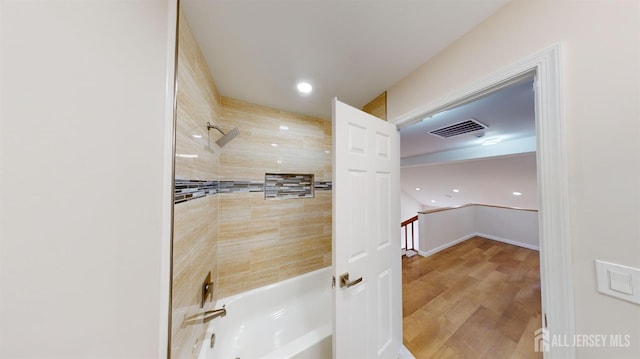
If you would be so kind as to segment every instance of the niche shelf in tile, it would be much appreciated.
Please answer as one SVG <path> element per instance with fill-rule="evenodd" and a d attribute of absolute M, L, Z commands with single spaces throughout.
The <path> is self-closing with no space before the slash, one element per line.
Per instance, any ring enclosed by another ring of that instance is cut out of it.
<path fill-rule="evenodd" d="M 308 198 L 314 198 L 314 174 L 281 174 L 267 173 L 265 176 L 265 199 L 285 199 Z"/>

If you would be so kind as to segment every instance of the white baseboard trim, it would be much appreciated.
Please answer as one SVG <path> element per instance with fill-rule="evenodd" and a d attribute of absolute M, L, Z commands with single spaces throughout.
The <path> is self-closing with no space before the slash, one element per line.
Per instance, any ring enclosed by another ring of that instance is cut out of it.
<path fill-rule="evenodd" d="M 520 242 L 495 236 L 483 233 L 479 233 L 477 232 L 473 235 L 497 241 L 516 246 L 538 251 L 540 250 L 539 246 L 537 246 L 530 244 Z"/>
<path fill-rule="evenodd" d="M 416 359 L 414 355 L 410 352 L 406 346 L 402 345 L 400 347 L 399 354 L 399 358 L 402 359 Z"/>
<path fill-rule="evenodd" d="M 475 236 L 477 234 L 473 233 L 472 233 L 448 243 L 444 244 L 433 249 L 427 251 L 423 251 L 419 250 L 418 252 L 421 256 L 426 257 L 432 255 L 457 244 L 467 240 Z"/>
<path fill-rule="evenodd" d="M 418 250 L 418 254 L 425 257 L 435 254 L 443 250 L 453 246 L 476 236 L 508 244 L 525 248 L 538 251 L 540 250 L 538 246 L 533 245 L 511 240 L 487 234 L 483 233 L 475 232 L 465 236 L 448 243 L 442 245 L 427 251 Z"/>

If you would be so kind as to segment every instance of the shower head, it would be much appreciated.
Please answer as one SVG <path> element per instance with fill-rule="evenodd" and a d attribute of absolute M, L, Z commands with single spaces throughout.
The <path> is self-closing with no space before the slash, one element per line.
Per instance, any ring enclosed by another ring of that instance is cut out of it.
<path fill-rule="evenodd" d="M 209 122 L 207 122 L 207 130 L 214 129 L 215 129 L 220 132 L 223 136 L 215 142 L 221 147 L 222 147 L 228 143 L 233 139 L 239 135 L 239 129 L 236 127 L 230 131 L 226 133 L 223 132 L 220 128 L 215 125 L 213 125 Z"/>
<path fill-rule="evenodd" d="M 222 147 L 228 143 L 233 139 L 239 135 L 239 129 L 235 126 L 233 129 L 225 134 L 219 139 L 215 142 L 221 147 Z"/>

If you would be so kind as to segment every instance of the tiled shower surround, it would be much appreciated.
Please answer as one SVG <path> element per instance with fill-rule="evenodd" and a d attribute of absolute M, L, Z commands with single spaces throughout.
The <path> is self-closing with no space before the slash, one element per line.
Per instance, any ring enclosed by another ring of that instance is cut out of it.
<path fill-rule="evenodd" d="M 277 200 L 265 199 L 265 192 L 241 190 L 217 195 L 219 202 L 218 227 L 218 296 L 224 297 L 269 284 L 327 266 L 331 264 L 331 203 L 332 191 L 322 189 L 331 189 L 332 171 L 332 156 L 331 121 L 298 115 L 237 100 L 222 97 L 223 116 L 222 123 L 225 129 L 239 127 L 240 135 L 220 150 L 220 183 L 239 180 L 265 184 L 265 174 L 313 174 L 315 197 Z"/>
<path fill-rule="evenodd" d="M 195 342 L 203 343 L 205 330 L 203 325 L 182 326 L 183 318 L 200 312 L 200 287 L 207 273 L 211 272 L 214 279 L 217 275 L 218 235 L 218 196 L 207 196 L 202 198 L 174 206 L 172 255 L 171 358 L 192 358 L 198 353 L 193 351 Z M 220 152 L 214 143 L 210 145 L 207 138 L 206 122 L 220 117 L 222 113 L 219 96 L 200 51 L 185 18 L 181 15 L 179 21 L 179 43 L 177 76 L 178 80 L 177 102 L 175 178 L 187 178 L 191 180 L 209 181 L 217 180 L 218 176 Z"/>
<path fill-rule="evenodd" d="M 200 288 L 207 273 L 211 272 L 214 283 L 214 300 L 302 274 L 331 264 L 332 157 L 331 152 L 331 121 L 290 113 L 220 96 L 185 18 L 181 14 L 179 22 L 179 40 L 174 209 L 171 358 L 194 358 L 194 343 L 203 343 L 206 325 L 181 326 L 185 317 L 213 309 L 213 302 L 200 309 Z M 314 198 L 265 199 L 265 178 L 266 174 L 311 174 L 314 180 Z M 225 132 L 238 126 L 240 135 L 221 148 L 215 142 L 221 135 L 216 130 L 207 131 L 207 122 L 217 125 Z"/>

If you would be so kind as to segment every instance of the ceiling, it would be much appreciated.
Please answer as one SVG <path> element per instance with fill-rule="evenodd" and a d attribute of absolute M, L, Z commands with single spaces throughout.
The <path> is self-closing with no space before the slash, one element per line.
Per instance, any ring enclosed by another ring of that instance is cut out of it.
<path fill-rule="evenodd" d="M 227 0 L 182 0 L 182 7 L 202 50 L 217 87 L 222 95 L 292 112 L 331 119 L 331 99 L 335 97 L 356 107 L 361 107 L 406 76 L 504 5 L 509 0 L 400 0 L 358 1 L 336 0 L 295 1 L 277 0 L 231 1 Z M 315 88 L 310 95 L 303 96 L 297 92 L 295 84 L 300 81 L 307 81 Z"/>
<path fill-rule="evenodd" d="M 399 81 L 503 6 L 509 0 L 389 0 L 367 1 L 329 0 L 291 1 L 282 0 L 181 0 L 182 7 L 199 44 L 221 95 L 283 110 L 327 119 L 331 119 L 331 99 L 335 97 L 356 107 L 361 107 Z M 433 116 L 417 124 L 401 129 L 402 191 L 426 206 L 451 206 L 472 202 L 531 208 L 536 208 L 534 96 L 531 77 L 472 102 Z M 434 129 L 472 117 L 488 126 L 482 139 L 471 133 L 443 140 L 427 133 Z M 295 86 L 300 81 L 307 81 L 315 88 L 310 95 L 300 95 Z M 490 146 L 480 146 L 483 140 L 499 136 L 503 142 Z M 513 196 L 512 191 L 521 191 L 523 196 Z M 461 192 L 452 193 L 454 186 Z"/>
<path fill-rule="evenodd" d="M 519 153 L 531 152 L 532 148 L 528 145 L 532 144 L 535 152 L 535 113 L 534 109 L 535 97 L 533 86 L 533 75 L 500 89 L 474 101 L 428 117 L 413 125 L 401 129 L 401 158 L 403 158 L 403 166 L 428 164 Z M 463 121 L 473 119 L 489 127 L 488 128 L 447 138 L 441 138 L 428 132 Z M 488 140 L 499 140 L 500 142 L 490 146 L 482 146 Z M 499 153 L 495 151 L 509 148 Z M 468 152 L 474 157 L 467 157 Z M 512 145 L 519 142 L 519 146 Z"/>
<path fill-rule="evenodd" d="M 534 79 L 532 75 L 468 103 L 429 117 L 411 126 L 401 129 L 401 188 L 404 193 L 424 207 L 449 207 L 472 203 L 488 204 L 522 208 L 537 209 L 537 173 L 535 148 L 536 144 Z M 433 135 L 428 132 L 470 118 L 476 119 L 489 128 L 444 139 Z M 483 141 L 497 138 L 502 141 L 493 145 L 483 146 Z M 521 192 L 518 197 L 512 192 Z"/>

